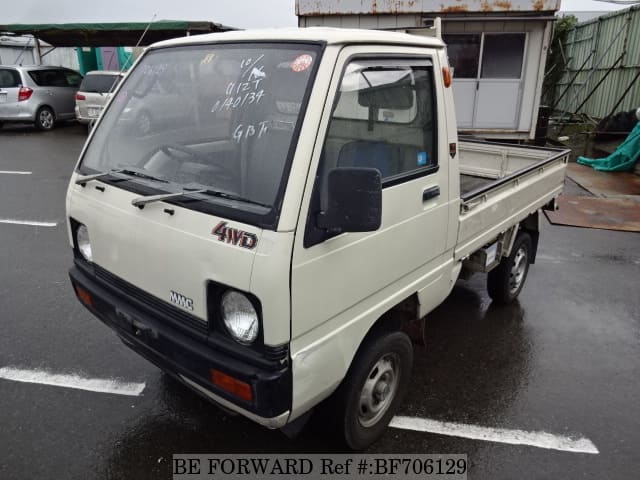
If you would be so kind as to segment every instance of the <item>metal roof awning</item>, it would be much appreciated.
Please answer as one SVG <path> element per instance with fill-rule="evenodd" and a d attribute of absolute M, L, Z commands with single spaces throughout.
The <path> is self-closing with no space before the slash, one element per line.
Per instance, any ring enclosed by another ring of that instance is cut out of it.
<path fill-rule="evenodd" d="M 216 23 L 205 21 L 191 21 L 161 20 L 150 23 L 78 23 L 56 24 L 18 24 L 0 25 L 0 33 L 19 35 L 31 35 L 50 44 L 55 47 L 90 47 L 113 46 L 135 46 L 140 41 L 140 46 L 146 46 L 158 41 L 189 35 L 227 31 L 235 28 Z M 141 35 L 148 29 L 141 41 Z"/>

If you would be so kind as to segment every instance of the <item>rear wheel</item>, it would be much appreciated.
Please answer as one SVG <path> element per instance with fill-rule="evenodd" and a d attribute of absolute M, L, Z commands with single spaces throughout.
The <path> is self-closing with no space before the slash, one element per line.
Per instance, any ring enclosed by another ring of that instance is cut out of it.
<path fill-rule="evenodd" d="M 499 266 L 488 273 L 487 282 L 488 293 L 494 302 L 501 304 L 508 304 L 515 300 L 523 288 L 528 272 L 530 263 L 532 248 L 532 241 L 530 235 L 525 232 L 521 232 L 516 239 L 513 246 L 511 254 L 507 257 L 503 258 Z"/>
<path fill-rule="evenodd" d="M 54 126 L 55 122 L 55 117 L 52 109 L 48 107 L 41 107 L 37 112 L 35 122 L 35 126 L 40 130 L 52 130 Z"/>
<path fill-rule="evenodd" d="M 363 450 L 381 437 L 405 394 L 410 379 L 413 359 L 413 349 L 409 337 L 403 332 L 385 332 L 367 341 L 354 360 L 348 374 L 335 394 L 338 408 L 333 415 L 342 413 L 339 432 L 348 447 L 354 450 Z"/>

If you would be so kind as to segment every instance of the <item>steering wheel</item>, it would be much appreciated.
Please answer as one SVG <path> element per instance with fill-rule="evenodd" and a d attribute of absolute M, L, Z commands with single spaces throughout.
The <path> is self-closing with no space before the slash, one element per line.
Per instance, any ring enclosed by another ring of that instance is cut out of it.
<path fill-rule="evenodd" d="M 173 151 L 182 153 L 192 158 L 205 159 L 205 157 L 200 153 L 186 146 L 178 144 L 167 144 L 160 147 L 158 150 L 169 157 L 176 158 L 171 152 Z M 226 180 L 231 180 L 236 176 L 236 172 L 227 166 L 218 164 L 209 164 L 207 161 L 207 166 L 212 169 L 215 175 L 219 175 Z"/>

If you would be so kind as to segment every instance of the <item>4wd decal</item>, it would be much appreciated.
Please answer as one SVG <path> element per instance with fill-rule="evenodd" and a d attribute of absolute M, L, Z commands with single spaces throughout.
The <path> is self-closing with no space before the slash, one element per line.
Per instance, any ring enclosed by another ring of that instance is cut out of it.
<path fill-rule="evenodd" d="M 227 222 L 222 221 L 212 230 L 212 234 L 217 236 L 220 241 L 240 246 L 240 247 L 248 249 L 253 249 L 257 246 L 258 240 L 257 235 L 227 226 Z"/>

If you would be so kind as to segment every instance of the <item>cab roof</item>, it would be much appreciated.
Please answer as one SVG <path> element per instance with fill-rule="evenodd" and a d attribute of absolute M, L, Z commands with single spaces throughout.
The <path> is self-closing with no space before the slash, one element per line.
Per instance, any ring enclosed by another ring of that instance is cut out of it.
<path fill-rule="evenodd" d="M 387 44 L 441 48 L 445 46 L 440 38 L 396 32 L 374 30 L 319 27 L 303 28 L 260 29 L 196 35 L 163 41 L 153 44 L 150 48 L 157 48 L 196 44 L 243 41 L 318 41 L 330 44 Z"/>

